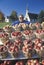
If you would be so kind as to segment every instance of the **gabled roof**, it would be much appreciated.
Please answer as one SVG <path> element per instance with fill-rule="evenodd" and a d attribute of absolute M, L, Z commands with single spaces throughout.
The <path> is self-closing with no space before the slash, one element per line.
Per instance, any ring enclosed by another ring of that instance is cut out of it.
<path fill-rule="evenodd" d="M 28 14 L 31 20 L 32 19 L 37 19 L 38 15 L 39 14 L 32 13 L 28 13 Z"/>

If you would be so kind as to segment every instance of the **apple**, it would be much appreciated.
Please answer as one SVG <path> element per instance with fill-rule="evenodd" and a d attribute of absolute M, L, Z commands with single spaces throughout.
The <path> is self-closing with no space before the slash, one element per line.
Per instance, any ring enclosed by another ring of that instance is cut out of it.
<path fill-rule="evenodd" d="M 0 65 L 4 65 L 2 62 Z"/>
<path fill-rule="evenodd" d="M 29 44 L 29 40 L 24 40 L 23 44 L 24 42 L 24 46 L 25 45 Z"/>
<path fill-rule="evenodd" d="M 28 30 L 30 31 L 28 32 L 32 34 L 33 33 L 32 30 Z"/>
<path fill-rule="evenodd" d="M 18 47 L 16 47 L 18 46 L 14 47 L 14 49 L 17 53 L 18 51 Z"/>
<path fill-rule="evenodd" d="M 23 61 L 20 61 L 20 65 L 24 65 Z"/>
<path fill-rule="evenodd" d="M 41 47 L 41 44 L 39 42 L 38 46 Z"/>
<path fill-rule="evenodd" d="M 18 63 L 17 61 L 15 65 L 20 65 L 19 61 Z"/>
<path fill-rule="evenodd" d="M 9 50 L 12 52 L 15 50 L 13 49 L 14 47 L 11 46 Z"/>
<path fill-rule="evenodd" d="M 13 32 L 12 33 L 13 36 L 17 36 L 17 33 Z"/>
<path fill-rule="evenodd" d="M 26 31 L 25 29 L 24 34 L 29 35 L 29 31 L 27 29 Z"/>
<path fill-rule="evenodd" d="M 42 60 L 42 65 L 44 65 L 44 60 Z"/>
<path fill-rule="evenodd" d="M 5 60 L 3 64 L 4 65 L 11 65 L 11 61 L 7 61 Z"/>
<path fill-rule="evenodd" d="M 24 42 L 24 45 L 30 44 L 29 43 L 32 41 L 27 39 L 25 40 L 24 40 L 23 44 Z"/>
<path fill-rule="evenodd" d="M 4 46 L 0 46 L 0 52 L 4 52 L 7 48 Z"/>
<path fill-rule="evenodd" d="M 19 39 L 14 41 L 18 44 L 23 42 Z"/>
<path fill-rule="evenodd" d="M 17 35 L 21 36 L 21 32 L 12 32 L 13 37 L 14 36 L 19 36 Z"/>
<path fill-rule="evenodd" d="M 8 36 L 8 34 L 6 33 L 4 33 L 4 36 Z"/>
<path fill-rule="evenodd" d="M 7 65 L 7 61 L 3 61 L 5 62 L 2 64 Z"/>
<path fill-rule="evenodd" d="M 40 50 L 41 47 L 37 46 L 36 45 L 36 49 Z"/>
<path fill-rule="evenodd" d="M 43 41 L 39 38 L 38 37 L 35 41 L 35 43 L 41 43 Z"/>
<path fill-rule="evenodd" d="M 32 50 L 32 46 L 29 46 L 29 50 Z"/>
<path fill-rule="evenodd" d="M 27 65 L 31 65 L 31 60 L 28 60 L 27 63 Z"/>
<path fill-rule="evenodd" d="M 24 51 L 26 51 L 26 49 L 24 45 L 22 49 Z"/>
<path fill-rule="evenodd" d="M 10 49 L 8 49 L 12 52 L 18 52 L 18 46 L 14 45 L 15 46 L 10 46 Z"/>
<path fill-rule="evenodd" d="M 7 61 L 7 65 L 11 65 L 11 61 Z"/>
<path fill-rule="evenodd" d="M 36 30 L 37 33 L 41 33 L 41 30 Z"/>

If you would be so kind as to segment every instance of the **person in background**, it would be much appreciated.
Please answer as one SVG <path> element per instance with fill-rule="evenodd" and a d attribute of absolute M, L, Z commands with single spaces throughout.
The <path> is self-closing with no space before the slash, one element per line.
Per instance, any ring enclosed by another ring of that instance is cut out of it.
<path fill-rule="evenodd" d="M 14 21 L 16 22 L 12 23 L 12 26 L 15 26 L 15 28 L 21 28 L 25 29 L 29 27 L 27 26 L 31 23 L 28 21 L 24 20 L 24 17 L 21 13 L 18 18 L 18 21 Z"/>

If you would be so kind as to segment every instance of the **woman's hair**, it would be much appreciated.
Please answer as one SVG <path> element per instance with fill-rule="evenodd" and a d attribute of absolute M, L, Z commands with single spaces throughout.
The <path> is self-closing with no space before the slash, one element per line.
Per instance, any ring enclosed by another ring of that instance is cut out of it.
<path fill-rule="evenodd" d="M 23 17 L 24 19 L 24 17 L 21 13 L 18 18 L 21 17 Z"/>

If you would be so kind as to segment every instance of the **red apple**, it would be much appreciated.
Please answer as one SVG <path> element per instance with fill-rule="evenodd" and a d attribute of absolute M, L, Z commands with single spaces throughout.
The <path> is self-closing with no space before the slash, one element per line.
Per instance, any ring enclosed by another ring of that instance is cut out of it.
<path fill-rule="evenodd" d="M 35 41 L 35 43 L 41 43 L 43 41 L 41 39 L 37 38 Z"/>
<path fill-rule="evenodd" d="M 5 62 L 2 64 L 7 65 L 7 61 L 3 61 Z"/>
<path fill-rule="evenodd" d="M 20 61 L 20 65 L 24 65 L 23 61 Z"/>
<path fill-rule="evenodd" d="M 28 60 L 27 63 L 27 65 L 31 65 L 31 60 Z"/>
<path fill-rule="evenodd" d="M 12 32 L 13 37 L 14 36 L 18 36 L 19 35 L 20 37 L 21 33 L 19 32 Z"/>
<path fill-rule="evenodd" d="M 36 65 L 41 65 L 38 63 L 36 63 Z"/>
<path fill-rule="evenodd" d="M 36 32 L 40 34 L 41 32 L 41 30 L 36 30 Z"/>
<path fill-rule="evenodd" d="M 4 65 L 2 62 L 0 65 Z"/>
<path fill-rule="evenodd" d="M 23 32 L 25 33 L 23 34 L 29 35 L 29 31 L 27 30 Z"/>
<path fill-rule="evenodd" d="M 17 61 L 15 65 L 20 65 L 19 61 L 18 63 Z"/>
<path fill-rule="evenodd" d="M 44 65 L 44 60 L 42 60 L 42 64 Z"/>
<path fill-rule="evenodd" d="M 18 46 L 14 47 L 14 49 L 17 53 L 18 51 L 18 47 L 16 47 Z"/>
<path fill-rule="evenodd" d="M 7 61 L 7 65 L 11 65 L 11 61 Z"/>
<path fill-rule="evenodd" d="M 14 41 L 16 42 L 16 44 L 22 43 L 23 42 L 19 39 Z"/>
<path fill-rule="evenodd" d="M 24 45 L 22 49 L 23 51 L 27 51 L 25 50 L 27 49 Z"/>

